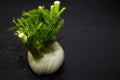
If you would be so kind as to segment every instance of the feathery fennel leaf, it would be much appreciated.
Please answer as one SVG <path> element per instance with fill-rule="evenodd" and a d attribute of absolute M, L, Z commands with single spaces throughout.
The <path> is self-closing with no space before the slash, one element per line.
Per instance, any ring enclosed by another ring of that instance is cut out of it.
<path fill-rule="evenodd" d="M 26 46 L 28 49 L 34 49 L 38 50 L 45 47 L 49 44 L 57 40 L 58 40 L 58 34 L 60 31 L 60 30 L 64 23 L 64 20 L 60 18 L 61 13 L 63 13 L 66 8 L 64 6 L 60 11 L 60 3 L 56 3 L 56 1 L 55 1 L 53 6 L 52 4 L 50 10 L 44 8 L 46 7 L 43 6 L 39 6 L 38 9 L 34 9 L 27 11 L 23 11 L 23 12 L 20 18 L 13 18 L 13 22 L 14 22 L 16 26 L 15 25 L 16 29 L 15 27 L 16 32 L 15 33 L 21 40 Z M 31 52 L 31 53 L 35 51 L 36 50 L 30 50 Z M 57 2 L 59 2 L 58 0 Z M 22 36 L 21 34 L 22 32 Z"/>

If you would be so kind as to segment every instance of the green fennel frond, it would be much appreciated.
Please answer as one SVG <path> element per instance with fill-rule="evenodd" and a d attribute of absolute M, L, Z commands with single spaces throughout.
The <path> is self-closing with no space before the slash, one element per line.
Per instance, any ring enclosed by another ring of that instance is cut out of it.
<path fill-rule="evenodd" d="M 66 8 L 64 6 L 61 10 L 60 7 L 60 1 L 55 1 L 53 5 L 51 5 L 50 10 L 44 8 L 46 7 L 42 6 L 39 6 L 38 9 L 34 9 L 27 11 L 23 11 L 23 12 L 20 18 L 13 18 L 13 22 L 15 23 L 15 27 L 13 29 L 17 30 L 15 31 L 15 35 L 17 35 L 26 46 L 28 49 L 32 49 L 28 46 L 32 46 L 36 49 L 40 49 L 46 47 L 46 46 L 54 41 L 58 40 L 58 34 L 60 31 L 60 30 L 64 23 L 64 21 L 65 20 L 61 19 L 60 15 L 63 13 Z"/>

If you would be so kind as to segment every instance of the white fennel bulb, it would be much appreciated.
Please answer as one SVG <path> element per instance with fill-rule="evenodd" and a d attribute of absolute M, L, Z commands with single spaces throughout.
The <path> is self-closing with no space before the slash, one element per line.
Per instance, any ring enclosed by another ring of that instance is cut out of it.
<path fill-rule="evenodd" d="M 35 59 L 30 52 L 29 50 L 28 53 L 28 61 L 30 66 L 33 71 L 34 73 L 35 71 L 35 73 L 40 75 L 41 74 L 51 74 L 58 70 L 61 66 L 64 60 L 64 53 L 63 49 L 58 42 L 55 42 L 51 44 L 50 43 L 49 48 L 48 46 L 45 50 L 45 52 L 43 52 L 43 57 L 39 59 Z"/>

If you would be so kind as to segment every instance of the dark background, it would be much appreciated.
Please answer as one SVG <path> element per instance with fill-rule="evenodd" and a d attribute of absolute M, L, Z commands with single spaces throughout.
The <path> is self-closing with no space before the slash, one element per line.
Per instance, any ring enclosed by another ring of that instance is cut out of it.
<path fill-rule="evenodd" d="M 67 9 L 62 16 L 64 18 L 65 22 L 64 26 L 61 31 L 60 38 L 59 42 L 60 42 L 65 51 L 65 60 L 64 64 L 55 74 L 49 75 L 44 75 L 38 76 L 32 72 L 30 68 L 29 67 L 27 60 L 27 50 L 25 50 L 23 46 L 19 40 L 12 32 L 8 32 L 7 29 L 13 26 L 12 19 L 14 17 L 20 17 L 21 14 L 23 10 L 28 10 L 36 8 L 40 5 L 45 5 L 48 9 L 51 4 L 53 4 L 53 0 L 0 0 L 0 80 L 120 80 L 120 26 L 120 9 L 119 2 L 118 2 L 114 0 L 113 1 L 107 0 L 61 0 L 61 5 L 67 7 Z"/>

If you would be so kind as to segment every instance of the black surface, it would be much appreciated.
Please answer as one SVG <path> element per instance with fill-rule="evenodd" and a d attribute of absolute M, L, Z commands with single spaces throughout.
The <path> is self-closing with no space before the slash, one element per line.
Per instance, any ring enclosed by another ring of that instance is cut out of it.
<path fill-rule="evenodd" d="M 52 75 L 44 75 L 38 76 L 32 72 L 28 64 L 26 55 L 28 51 L 24 50 L 23 46 L 17 37 L 13 35 L 13 33 L 6 31 L 9 27 L 13 26 L 13 23 L 11 22 L 13 17 L 18 17 L 20 16 L 22 11 L 25 10 L 29 10 L 35 8 L 40 5 L 44 5 L 48 7 L 52 4 L 54 0 L 13 0 L 15 1 L 9 0 L 0 0 L 0 80 L 120 80 L 120 26 L 120 7 L 118 2 L 114 0 L 115 1 L 99 0 L 62 0 L 61 2 L 62 6 L 66 6 L 67 8 L 66 12 L 61 16 L 65 19 L 65 24 L 61 31 L 61 35 L 62 39 L 61 38 L 60 42 L 65 51 L 65 60 L 64 64 L 60 70 L 54 74 Z"/>

